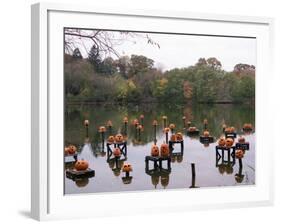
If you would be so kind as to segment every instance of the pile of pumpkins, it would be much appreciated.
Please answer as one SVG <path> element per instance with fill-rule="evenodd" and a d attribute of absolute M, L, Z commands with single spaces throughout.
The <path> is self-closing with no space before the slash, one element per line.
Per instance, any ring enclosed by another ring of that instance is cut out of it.
<path fill-rule="evenodd" d="M 170 140 L 170 141 L 175 142 L 179 142 L 183 141 L 183 134 L 181 132 L 177 132 L 179 133 L 173 134 L 171 135 Z"/>
<path fill-rule="evenodd" d="M 68 145 L 70 146 L 66 146 L 64 151 L 65 153 L 65 155 L 74 155 L 77 151 L 77 147 L 74 145 Z"/>
<path fill-rule="evenodd" d="M 226 127 L 224 131 L 226 132 L 224 133 L 234 133 L 235 132 L 235 128 L 233 127 Z"/>
<path fill-rule="evenodd" d="M 112 135 L 108 137 L 107 142 L 110 143 L 115 143 L 113 142 L 119 143 L 123 143 L 124 141 L 124 136 L 121 134 L 117 134 L 114 136 Z"/>
<path fill-rule="evenodd" d="M 160 151 L 158 146 L 154 144 L 151 149 L 151 156 L 156 157 L 160 156 L 166 158 L 164 157 L 168 157 L 170 153 L 169 146 L 168 144 L 164 143 L 162 145 L 161 143 L 160 149 Z"/>
<path fill-rule="evenodd" d="M 226 139 L 222 137 L 218 140 L 218 144 L 220 147 L 231 148 L 234 143 L 234 140 L 231 138 L 226 138 Z M 240 159 L 244 157 L 245 151 L 243 149 L 239 149 L 239 148 L 235 150 L 235 154 L 236 158 Z M 239 137 L 238 140 L 239 143 L 241 144 L 245 143 L 245 138 L 243 137 Z"/>

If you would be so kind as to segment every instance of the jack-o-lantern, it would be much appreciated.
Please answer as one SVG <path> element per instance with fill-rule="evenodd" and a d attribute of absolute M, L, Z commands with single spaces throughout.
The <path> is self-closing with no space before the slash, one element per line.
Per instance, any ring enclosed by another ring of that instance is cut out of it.
<path fill-rule="evenodd" d="M 89 120 L 84 120 L 84 126 L 87 127 L 89 126 Z"/>
<path fill-rule="evenodd" d="M 241 159 L 244 157 L 244 150 L 240 149 L 237 149 L 235 152 L 235 154 L 236 158 Z"/>
<path fill-rule="evenodd" d="M 75 166 L 74 166 L 77 171 L 83 171 L 88 169 L 89 165 L 89 163 L 87 161 L 83 160 L 78 160 L 75 164 Z"/>
<path fill-rule="evenodd" d="M 115 139 L 115 137 L 113 136 L 109 136 L 107 140 L 108 143 L 114 143 Z"/>
<path fill-rule="evenodd" d="M 106 132 L 106 128 L 104 126 L 100 126 L 99 128 L 99 132 L 103 133 Z"/>
<path fill-rule="evenodd" d="M 178 132 L 176 135 L 176 140 L 179 141 L 183 141 L 183 136 L 181 132 Z"/>
<path fill-rule="evenodd" d="M 169 127 L 171 130 L 175 129 L 175 124 L 171 123 L 169 126 Z"/>
<path fill-rule="evenodd" d="M 157 120 L 154 120 L 152 124 L 153 126 L 157 126 L 158 124 Z"/>
<path fill-rule="evenodd" d="M 239 137 L 238 142 L 242 144 L 245 143 L 245 138 L 243 137 Z"/>
<path fill-rule="evenodd" d="M 124 123 L 128 123 L 128 117 L 124 117 L 123 120 Z"/>
<path fill-rule="evenodd" d="M 235 128 L 233 127 L 234 126 L 230 127 L 230 132 L 233 133 L 235 132 Z"/>
<path fill-rule="evenodd" d="M 159 147 L 157 145 L 153 145 L 151 148 L 151 156 L 159 156 Z"/>
<path fill-rule="evenodd" d="M 115 137 L 115 141 L 118 143 L 120 143 L 124 141 L 124 138 L 122 134 L 117 134 Z"/>
<path fill-rule="evenodd" d="M 204 131 L 203 134 L 204 137 L 209 137 L 210 135 L 209 131 Z"/>
<path fill-rule="evenodd" d="M 182 120 L 186 120 L 186 116 L 184 116 L 183 115 Z"/>
<path fill-rule="evenodd" d="M 160 148 L 160 151 L 161 157 L 168 157 L 169 155 L 169 148 L 168 144 L 164 143 L 163 143 Z"/>
<path fill-rule="evenodd" d="M 164 128 L 163 132 L 166 133 L 168 133 L 170 130 L 171 129 L 167 127 L 165 128 Z"/>
<path fill-rule="evenodd" d="M 133 125 L 137 126 L 139 123 L 138 119 L 134 119 L 132 123 Z"/>
<path fill-rule="evenodd" d="M 232 138 L 227 138 L 225 141 L 225 145 L 228 149 L 229 148 L 233 145 L 234 141 Z"/>
<path fill-rule="evenodd" d="M 167 120 L 167 116 L 162 116 L 163 121 L 164 120 Z"/>
<path fill-rule="evenodd" d="M 243 129 L 250 130 L 252 129 L 252 124 L 250 123 L 246 123 L 243 125 Z"/>
<path fill-rule="evenodd" d="M 113 155 L 118 158 L 119 157 L 121 156 L 121 150 L 119 148 L 115 148 L 113 151 Z"/>
<path fill-rule="evenodd" d="M 225 129 L 225 133 L 232 133 L 231 130 L 231 128 L 230 127 L 226 127 Z"/>
<path fill-rule="evenodd" d="M 173 133 L 170 137 L 170 141 L 174 142 L 177 141 L 176 135 L 174 134 Z"/>
<path fill-rule="evenodd" d="M 196 131 L 196 127 L 189 127 L 188 130 L 190 132 L 195 132 Z"/>
<path fill-rule="evenodd" d="M 138 124 L 136 128 L 139 130 L 141 130 L 143 128 L 142 125 L 139 124 L 139 126 Z"/>
<path fill-rule="evenodd" d="M 112 127 L 113 125 L 112 126 L 112 122 L 113 121 L 109 120 L 107 122 L 107 127 Z"/>
<path fill-rule="evenodd" d="M 218 145 L 221 147 L 224 147 L 225 145 L 225 140 L 222 136 L 218 141 Z"/>
<path fill-rule="evenodd" d="M 144 115 L 142 113 L 140 116 L 140 119 L 144 119 Z"/>
<path fill-rule="evenodd" d="M 122 172 L 131 172 L 132 170 L 132 165 L 129 163 L 124 163 L 122 168 Z"/>
<path fill-rule="evenodd" d="M 75 154 L 77 150 L 77 147 L 74 145 L 70 145 L 66 148 L 68 148 L 68 154 L 71 155 Z"/>
<path fill-rule="evenodd" d="M 203 122 L 205 126 L 206 125 L 208 124 L 208 120 L 206 119 L 205 118 Z"/>

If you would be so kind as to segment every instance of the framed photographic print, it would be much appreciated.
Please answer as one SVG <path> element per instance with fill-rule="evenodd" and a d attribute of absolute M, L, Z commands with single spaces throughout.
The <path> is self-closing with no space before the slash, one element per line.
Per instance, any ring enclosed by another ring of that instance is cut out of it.
<path fill-rule="evenodd" d="M 89 7 L 41 3 L 32 5 L 32 217 L 41 220 L 59 218 L 94 217 L 156 212 L 181 211 L 195 209 L 250 206 L 271 204 L 273 196 L 272 184 L 272 158 L 273 148 L 270 138 L 270 111 L 265 93 L 270 88 L 272 36 L 273 19 L 239 16 L 214 15 L 197 13 L 110 9 L 98 9 Z M 108 209 L 108 205 L 114 205 L 114 209 Z M 123 203 L 128 205 L 125 213 Z"/>

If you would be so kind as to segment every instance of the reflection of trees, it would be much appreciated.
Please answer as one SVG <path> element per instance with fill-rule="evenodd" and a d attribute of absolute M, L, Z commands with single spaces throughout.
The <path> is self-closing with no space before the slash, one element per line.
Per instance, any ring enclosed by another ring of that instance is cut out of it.
<path fill-rule="evenodd" d="M 129 121 L 138 117 L 142 114 L 144 114 L 144 129 L 141 133 L 141 140 L 143 144 L 154 141 L 154 129 L 151 122 L 156 119 L 160 124 L 162 120 L 162 116 L 165 115 L 168 117 L 168 123 L 174 123 L 176 127 L 175 131 L 182 131 L 183 125 L 182 116 L 185 115 L 187 121 L 189 117 L 192 117 L 192 124 L 202 130 L 203 128 L 203 120 L 208 119 L 208 128 L 212 136 L 218 138 L 222 133 L 222 123 L 226 123 L 227 125 L 236 127 L 239 133 L 244 123 L 250 123 L 255 124 L 255 113 L 254 108 L 248 105 L 200 105 L 194 104 L 191 106 L 185 106 L 177 105 L 177 108 L 170 105 L 149 104 L 143 105 L 135 105 L 131 104 L 126 106 L 118 105 L 69 105 L 66 107 L 65 126 L 65 142 L 69 142 L 73 144 L 79 145 L 83 144 L 86 136 L 86 130 L 82 123 L 86 119 L 90 119 L 89 133 L 89 137 L 94 145 L 100 144 L 100 139 L 98 131 L 98 127 L 106 124 L 107 120 L 111 120 L 113 124 L 113 128 L 112 133 L 115 134 L 122 131 L 124 125 L 123 120 L 124 116 L 128 116 Z M 128 143 L 132 142 L 135 136 L 135 127 L 128 122 Z M 163 135 L 162 126 L 158 124 L 157 129 L 157 135 Z M 106 138 L 109 136 L 106 132 Z"/>

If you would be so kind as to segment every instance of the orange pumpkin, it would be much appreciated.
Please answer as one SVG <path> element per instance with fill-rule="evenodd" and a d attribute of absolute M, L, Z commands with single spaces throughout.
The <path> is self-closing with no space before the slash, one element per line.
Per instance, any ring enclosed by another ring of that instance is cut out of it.
<path fill-rule="evenodd" d="M 230 132 L 233 133 L 235 132 L 235 128 L 233 127 L 234 126 L 230 127 Z"/>
<path fill-rule="evenodd" d="M 76 153 L 77 149 L 78 148 L 74 145 L 69 145 L 68 148 L 68 154 L 72 155 Z"/>
<path fill-rule="evenodd" d="M 234 141 L 232 138 L 228 138 L 225 140 L 225 144 L 227 148 L 229 148 L 233 145 Z"/>
<path fill-rule="evenodd" d="M 137 125 L 137 129 L 140 130 L 142 129 L 142 125 Z"/>
<path fill-rule="evenodd" d="M 113 136 L 109 136 L 107 140 L 109 144 L 110 143 L 114 143 L 115 139 L 115 137 Z"/>
<path fill-rule="evenodd" d="M 164 120 L 167 120 L 167 116 L 162 116 L 163 121 Z"/>
<path fill-rule="evenodd" d="M 116 157 L 120 157 L 121 155 L 121 150 L 119 148 L 115 148 L 113 151 L 113 155 Z"/>
<path fill-rule="evenodd" d="M 241 159 L 244 157 L 244 150 L 240 149 L 237 149 L 235 152 L 235 154 L 236 158 Z"/>
<path fill-rule="evenodd" d="M 226 133 L 232 133 L 231 128 L 230 127 L 226 127 L 225 130 Z"/>
<path fill-rule="evenodd" d="M 179 141 L 183 141 L 183 136 L 181 132 L 178 132 L 176 135 L 176 140 Z"/>
<path fill-rule="evenodd" d="M 89 120 L 85 120 L 84 122 L 84 126 L 88 127 L 89 125 Z"/>
<path fill-rule="evenodd" d="M 189 132 L 193 132 L 196 131 L 196 127 L 189 127 L 188 130 Z"/>
<path fill-rule="evenodd" d="M 87 161 L 83 160 L 78 160 L 75 164 L 75 166 L 74 166 L 77 171 L 83 171 L 88 169 L 89 165 L 89 163 Z"/>
<path fill-rule="evenodd" d="M 100 126 L 99 128 L 99 132 L 104 133 L 106 130 L 107 129 L 103 126 Z"/>
<path fill-rule="evenodd" d="M 190 127 L 191 123 L 189 120 L 187 123 Z"/>
<path fill-rule="evenodd" d="M 140 116 L 140 119 L 144 119 L 144 115 L 142 113 Z"/>
<path fill-rule="evenodd" d="M 158 124 L 157 120 L 154 120 L 153 122 L 153 126 L 157 126 Z"/>
<path fill-rule="evenodd" d="M 204 131 L 203 134 L 204 137 L 209 137 L 210 136 L 209 131 Z"/>
<path fill-rule="evenodd" d="M 68 154 L 68 149 L 70 148 L 66 147 L 64 149 L 65 154 Z"/>
<path fill-rule="evenodd" d="M 169 127 L 171 130 L 175 129 L 175 124 L 171 123 L 169 126 Z"/>
<path fill-rule="evenodd" d="M 252 128 L 252 124 L 250 123 L 245 123 L 243 126 L 244 130 L 245 129 L 251 130 Z"/>
<path fill-rule="evenodd" d="M 176 135 L 174 134 L 173 133 L 170 137 L 170 141 L 174 142 L 177 141 Z"/>
<path fill-rule="evenodd" d="M 244 137 L 240 137 L 238 140 L 238 142 L 242 144 L 245 143 L 245 138 Z"/>
<path fill-rule="evenodd" d="M 132 171 L 132 167 L 130 163 L 124 163 L 123 167 L 122 168 L 122 172 L 131 172 Z"/>
<path fill-rule="evenodd" d="M 124 141 L 124 138 L 122 134 L 117 134 L 115 137 L 115 141 L 118 143 L 120 143 Z"/>
<path fill-rule="evenodd" d="M 133 125 L 137 126 L 139 123 L 138 119 L 134 119 L 132 123 Z"/>
<path fill-rule="evenodd" d="M 218 145 L 221 147 L 224 147 L 225 145 L 225 140 L 222 136 L 218 141 Z"/>
<path fill-rule="evenodd" d="M 163 129 L 164 134 L 165 133 L 168 133 L 170 130 L 171 129 L 167 127 Z"/>
<path fill-rule="evenodd" d="M 186 116 L 183 116 L 182 119 L 185 120 L 186 120 Z"/>
<path fill-rule="evenodd" d="M 151 156 L 159 156 L 159 147 L 157 145 L 153 145 L 151 148 Z"/>
<path fill-rule="evenodd" d="M 113 121 L 109 120 L 107 122 L 107 127 L 112 127 L 112 122 Z"/>
<path fill-rule="evenodd" d="M 169 148 L 168 144 L 164 143 L 163 143 L 160 148 L 160 151 L 161 157 L 168 157 L 170 152 L 169 153 Z"/>
<path fill-rule="evenodd" d="M 208 120 L 206 119 L 205 118 L 203 122 L 205 125 L 208 124 Z"/>

